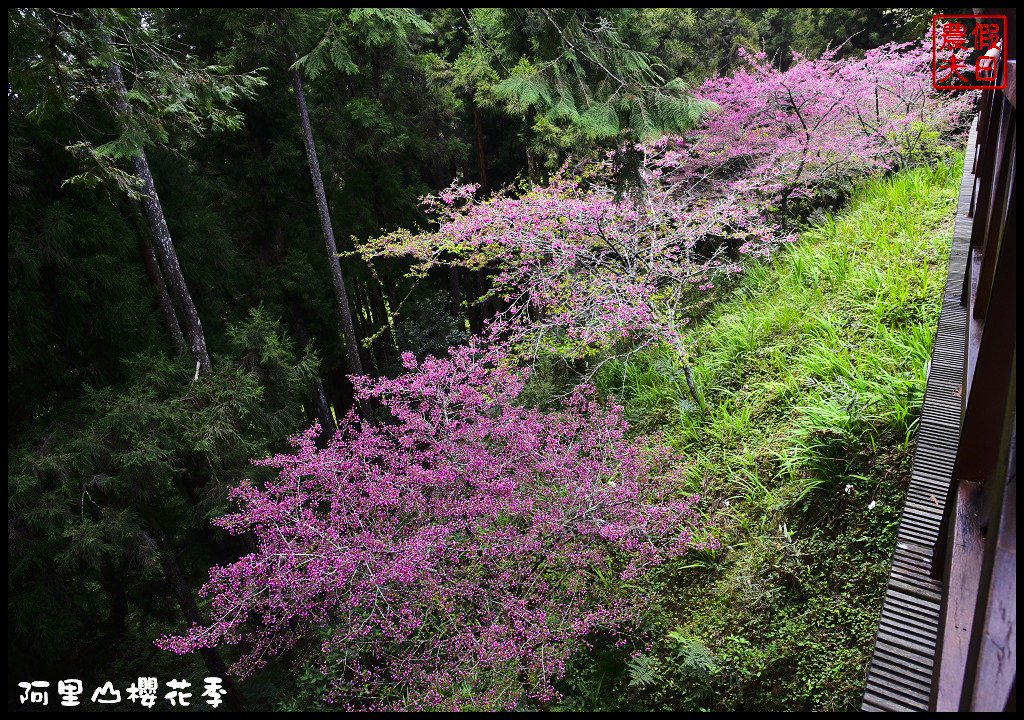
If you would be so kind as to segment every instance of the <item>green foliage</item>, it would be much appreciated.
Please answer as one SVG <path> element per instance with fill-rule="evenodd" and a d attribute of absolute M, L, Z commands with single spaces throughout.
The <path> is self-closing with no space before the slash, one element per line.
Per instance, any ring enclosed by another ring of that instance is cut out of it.
<path fill-rule="evenodd" d="M 699 83 L 711 76 L 727 74 L 740 65 L 739 48 L 759 48 L 781 66 L 789 66 L 793 50 L 814 59 L 828 48 L 842 47 L 842 54 L 856 54 L 892 41 L 922 40 L 936 10 L 925 8 L 852 8 L 830 7 L 777 8 L 749 7 L 745 8 L 640 8 L 630 21 L 628 31 L 640 47 L 659 58 L 675 74 L 693 83 Z"/>
<path fill-rule="evenodd" d="M 405 351 L 411 352 L 420 360 L 429 355 L 442 357 L 448 354 L 448 348 L 465 344 L 469 336 L 464 320 L 454 318 L 447 310 L 438 294 L 422 295 L 403 304 L 401 313 L 395 329 L 397 343 Z"/>
<path fill-rule="evenodd" d="M 19 138 L 9 159 L 9 187 L 13 192 L 8 221 L 9 303 L 8 343 L 9 411 L 13 433 L 34 415 L 57 406 L 78 391 L 82 383 L 103 383 L 123 376 L 119 353 L 141 352 L 159 339 L 149 288 L 141 261 L 139 228 L 100 189 L 78 188 L 61 190 L 62 179 L 76 170 L 62 147 L 49 141 L 51 134 L 65 130 L 63 121 L 52 121 L 44 129 L 32 123 L 12 123 L 11 136 Z"/>
<path fill-rule="evenodd" d="M 414 11 L 400 8 L 353 8 L 326 10 L 326 18 L 320 21 L 326 23 L 327 30 L 313 48 L 295 63 L 312 81 L 329 68 L 351 75 L 360 73 L 360 66 L 354 62 L 353 57 L 358 57 L 351 47 L 355 44 L 373 49 L 391 47 L 406 52 L 410 49 L 409 38 L 411 34 L 426 34 L 432 31 L 432 26 Z"/>
<path fill-rule="evenodd" d="M 638 49 L 632 38 L 623 36 L 622 28 L 629 22 L 631 11 L 621 9 L 545 8 L 509 8 L 501 9 L 475 9 L 465 16 L 473 40 L 456 62 L 461 82 L 473 90 L 478 106 L 491 107 L 497 100 L 511 116 L 525 118 L 532 137 L 527 142 L 531 151 L 543 157 L 549 171 L 559 166 L 568 151 L 584 154 L 595 146 L 631 148 L 633 143 L 691 128 L 707 108 L 689 97 L 686 83 L 670 76 L 669 71 L 654 55 Z"/>
<path fill-rule="evenodd" d="M 128 9 L 9 9 L 9 18 L 16 27 L 17 52 L 12 54 L 11 91 L 19 101 L 27 103 L 25 117 L 38 123 L 58 114 L 77 113 L 99 100 L 116 120 L 117 136 L 112 140 L 78 139 L 67 147 L 84 165 L 82 172 L 65 181 L 72 184 L 94 185 L 105 180 L 133 197 L 138 197 L 137 184 L 118 165 L 136 155 L 147 143 L 167 143 L 171 133 L 235 130 L 241 127 L 242 115 L 233 105 L 241 98 L 251 98 L 266 82 L 256 73 L 232 74 L 229 67 L 212 64 L 200 67 L 193 57 L 170 52 L 162 41 L 161 12 Z M 120 99 L 108 75 L 108 68 L 116 62 L 125 77 L 127 113 L 118 106 Z"/>
<path fill-rule="evenodd" d="M 131 384 L 90 389 L 79 402 L 62 406 L 59 418 L 50 418 L 28 434 L 9 459 L 9 608 L 14 647 L 21 657 L 67 672 L 62 662 L 84 669 L 93 643 L 103 642 L 105 629 L 89 620 L 112 612 L 120 593 L 142 604 L 151 593 L 144 583 L 162 580 L 157 552 L 151 538 L 159 527 L 169 533 L 190 533 L 205 527 L 207 517 L 221 509 L 226 489 L 252 473 L 250 458 L 263 456 L 302 425 L 300 403 L 317 364 L 316 356 L 297 357 L 293 345 L 278 331 L 276 321 L 257 308 L 247 321 L 227 331 L 236 348 L 233 357 L 218 357 L 212 372 L 193 380 L 193 367 L 160 354 L 140 354 L 128 361 Z M 88 639 L 84 645 L 67 646 L 70 637 Z M 123 572 L 134 569 L 126 583 Z"/>

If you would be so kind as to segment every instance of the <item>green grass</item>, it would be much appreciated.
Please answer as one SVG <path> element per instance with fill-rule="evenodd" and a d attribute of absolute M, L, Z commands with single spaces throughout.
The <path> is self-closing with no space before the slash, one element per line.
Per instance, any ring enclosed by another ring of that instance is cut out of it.
<path fill-rule="evenodd" d="M 688 458 L 688 491 L 701 491 L 705 508 L 717 522 L 723 550 L 659 577 L 671 600 L 667 623 L 643 668 L 645 683 L 620 685 L 631 706 L 649 709 L 782 710 L 849 711 L 859 706 L 907 481 L 931 346 L 943 291 L 961 165 L 955 163 L 907 171 L 862 185 L 843 212 L 823 220 L 772 262 L 756 267 L 694 327 L 694 374 L 707 409 L 699 412 L 669 351 L 653 350 L 604 369 L 598 386 L 624 400 L 630 420 L 642 431 L 658 430 Z M 673 659 L 680 653 L 665 627 L 710 652 L 701 677 L 695 678 Z"/>

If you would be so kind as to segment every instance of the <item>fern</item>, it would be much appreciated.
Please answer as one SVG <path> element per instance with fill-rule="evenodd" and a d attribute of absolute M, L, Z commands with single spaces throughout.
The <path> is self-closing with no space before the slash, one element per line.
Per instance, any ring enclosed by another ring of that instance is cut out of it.
<path fill-rule="evenodd" d="M 658 665 L 658 660 L 654 656 L 643 654 L 639 654 L 632 657 L 627 664 L 627 668 L 630 678 L 629 686 L 641 688 L 652 686 L 661 682 L 661 674 Z"/>
<path fill-rule="evenodd" d="M 678 645 L 675 657 L 680 673 L 686 677 L 705 679 L 718 672 L 720 668 L 708 647 L 697 638 L 688 635 L 680 630 L 674 630 L 667 636 Z"/>

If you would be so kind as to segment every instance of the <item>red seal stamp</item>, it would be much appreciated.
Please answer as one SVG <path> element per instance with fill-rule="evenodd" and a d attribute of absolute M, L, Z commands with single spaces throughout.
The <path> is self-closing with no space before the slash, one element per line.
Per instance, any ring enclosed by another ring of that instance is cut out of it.
<path fill-rule="evenodd" d="M 1007 17 L 1002 15 L 934 15 L 931 29 L 933 86 L 937 89 L 1000 89 L 1006 86 L 1006 58 L 1002 50 L 1008 28 Z"/>

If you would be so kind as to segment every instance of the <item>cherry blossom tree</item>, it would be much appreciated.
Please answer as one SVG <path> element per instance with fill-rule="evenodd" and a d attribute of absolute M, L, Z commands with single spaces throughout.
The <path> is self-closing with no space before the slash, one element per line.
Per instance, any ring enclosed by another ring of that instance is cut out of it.
<path fill-rule="evenodd" d="M 454 185 L 423 203 L 433 214 L 437 230 L 430 232 L 397 231 L 364 246 L 366 257 L 400 256 L 414 259 L 420 270 L 453 262 L 473 268 L 495 267 L 492 283 L 507 309 L 488 324 L 487 341 L 522 357 L 536 359 L 543 351 L 572 359 L 586 358 L 621 343 L 633 349 L 660 343 L 672 345 L 685 365 L 688 349 L 684 332 L 693 298 L 714 286 L 715 277 L 740 271 L 741 256 L 766 256 L 785 236 L 758 205 L 734 193 L 696 198 L 658 181 L 654 173 L 647 174 L 648 186 L 641 203 L 617 198 L 612 188 L 595 181 L 602 175 L 593 169 L 586 178 L 562 172 L 545 187 L 535 187 L 518 197 L 502 193 L 481 201 L 473 198 L 475 186 Z"/>
<path fill-rule="evenodd" d="M 971 118 L 977 92 L 962 92 L 936 91 L 932 85 L 930 44 L 890 44 L 868 51 L 863 59 L 847 61 L 844 74 L 856 81 L 855 89 L 851 88 L 849 111 L 856 119 L 862 133 L 878 138 L 883 147 L 880 157 L 887 168 L 900 167 L 920 160 L 929 150 L 929 136 L 960 132 Z"/>
<path fill-rule="evenodd" d="M 316 426 L 294 440 L 296 450 L 258 463 L 278 471 L 263 487 L 248 481 L 232 493 L 239 510 L 216 522 L 233 533 L 253 533 L 259 549 L 230 566 L 214 568 L 201 594 L 211 599 L 212 624 L 159 640 L 160 647 L 180 653 L 244 642 L 245 652 L 233 670 L 246 676 L 272 657 L 294 648 L 304 661 L 314 657 L 332 685 L 330 698 L 353 708 L 511 708 L 554 700 L 554 681 L 564 673 L 569 659 L 597 629 L 617 635 L 630 628 L 644 613 L 632 584 L 651 569 L 694 548 L 716 547 L 696 510 L 697 497 L 682 492 L 683 462 L 664 446 L 627 438 L 621 407 L 600 404 L 592 392 L 580 387 L 562 411 L 547 414 L 516 403 L 524 380 L 509 368 L 484 364 L 482 350 L 462 347 L 446 359 L 404 357 L 408 372 L 395 379 L 359 380 L 359 397 L 377 399 L 389 412 L 388 422 L 374 427 L 350 417 L 325 449 L 315 447 Z"/>
<path fill-rule="evenodd" d="M 575 175 L 564 169 L 546 186 L 476 198 L 476 186 L 455 184 L 423 201 L 432 218 L 431 230 L 393 232 L 362 247 L 366 258 L 410 257 L 420 273 L 442 264 L 493 270 L 492 285 L 504 308 L 468 347 L 450 349 L 447 359 L 403 357 L 406 372 L 395 379 L 354 378 L 358 398 L 383 408 L 380 426 L 361 425 L 352 413 L 325 449 L 316 448 L 317 426 L 294 440 L 295 450 L 260 462 L 277 475 L 263 486 L 248 481 L 232 493 L 239 510 L 217 522 L 232 533 L 252 533 L 258 549 L 232 565 L 214 568 L 202 594 L 210 599 L 212 623 L 159 641 L 160 647 L 182 653 L 241 642 L 245 650 L 234 670 L 245 676 L 286 650 L 317 662 L 332 687 L 329 697 L 352 708 L 458 709 L 540 707 L 557 697 L 555 682 L 598 630 L 623 639 L 644 612 L 634 582 L 655 568 L 694 549 L 717 545 L 684 488 L 682 459 L 653 439 L 630 438 L 621 407 L 601 402 L 585 383 L 573 389 L 561 410 L 546 413 L 518 402 L 528 374 L 521 361 L 547 353 L 578 359 L 665 343 L 675 348 L 685 372 L 690 348 L 684 334 L 693 301 L 722 275 L 741 271 L 744 257 L 766 257 L 781 243 L 795 239 L 782 229 L 789 200 L 813 195 L 829 183 L 912 161 L 930 136 L 953 124 L 970 99 L 934 95 L 918 46 L 889 45 L 859 59 L 839 60 L 835 51 L 778 70 L 762 55 L 748 55 L 748 67 L 704 87 L 701 96 L 719 107 L 693 134 L 629 148 L 643 156 L 643 193 L 622 199 L 608 186 L 614 155 Z"/>
<path fill-rule="evenodd" d="M 838 49 L 829 50 L 813 60 L 794 52 L 790 68 L 781 71 L 763 54 L 740 49 L 746 64 L 729 77 L 709 79 L 698 92 L 700 98 L 715 104 L 718 110 L 709 114 L 703 125 L 684 140 L 668 137 L 650 145 L 651 164 L 672 183 L 684 188 L 707 187 L 711 178 L 723 189 L 755 197 L 766 207 L 778 206 L 784 216 L 791 198 L 810 197 L 830 183 L 913 162 L 921 153 L 925 137 L 956 125 L 971 103 L 971 96 L 934 91 L 931 84 L 930 54 L 921 43 L 890 44 L 871 50 L 862 58 L 838 59 Z"/>

